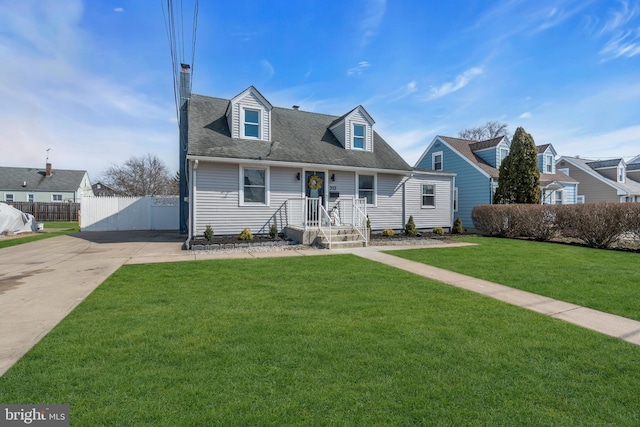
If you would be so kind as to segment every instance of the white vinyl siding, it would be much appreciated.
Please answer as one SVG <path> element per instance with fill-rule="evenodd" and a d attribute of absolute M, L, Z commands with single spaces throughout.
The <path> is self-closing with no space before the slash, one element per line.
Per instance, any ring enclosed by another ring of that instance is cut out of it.
<path fill-rule="evenodd" d="M 231 106 L 232 108 L 228 122 L 232 138 L 240 139 L 244 138 L 265 140 L 269 141 L 271 137 L 270 126 L 270 111 L 254 93 L 250 92 Z M 245 136 L 245 110 L 256 111 L 260 114 L 258 118 L 259 124 L 258 138 L 250 136 Z"/>
<path fill-rule="evenodd" d="M 383 174 L 377 174 L 376 186 L 377 188 L 376 203 L 376 207 L 367 207 L 367 211 L 370 221 L 372 230 L 380 231 L 386 228 L 397 230 L 401 230 L 404 226 L 403 209 L 403 182 L 407 178 L 401 175 Z"/>
<path fill-rule="evenodd" d="M 425 176 L 417 175 L 408 180 L 405 185 L 406 191 L 406 215 L 405 224 L 411 214 L 412 215 L 417 228 L 421 230 L 430 229 L 437 227 L 442 227 L 446 229 L 451 229 L 453 217 L 451 198 L 452 192 L 452 179 L 449 177 Z M 435 208 L 422 208 L 422 189 L 424 184 L 431 185 L 434 187 L 435 199 Z"/>
<path fill-rule="evenodd" d="M 212 226 L 216 235 L 237 235 L 247 226 L 254 234 L 259 233 L 268 234 L 270 225 L 275 221 L 279 231 L 284 227 L 286 219 L 286 199 L 301 199 L 301 181 L 297 181 L 296 174 L 301 170 L 293 168 L 271 167 L 268 170 L 269 205 L 242 205 L 240 201 L 241 167 L 236 164 L 214 163 L 201 161 L 196 172 L 195 192 L 194 197 L 197 210 L 194 225 L 196 235 L 202 235 L 207 224 Z M 246 166 L 250 168 L 260 168 L 256 166 Z"/>

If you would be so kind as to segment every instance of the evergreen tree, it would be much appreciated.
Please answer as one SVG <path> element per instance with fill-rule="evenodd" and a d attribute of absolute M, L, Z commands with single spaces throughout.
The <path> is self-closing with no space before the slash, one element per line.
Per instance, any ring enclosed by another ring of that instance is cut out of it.
<path fill-rule="evenodd" d="M 498 187 L 494 196 L 494 203 L 500 203 L 504 204 L 515 203 L 521 203 L 536 204 L 540 203 L 540 173 L 537 162 L 537 149 L 533 137 L 529 134 L 520 126 L 514 134 L 509 153 L 502 162 L 499 169 Z"/>

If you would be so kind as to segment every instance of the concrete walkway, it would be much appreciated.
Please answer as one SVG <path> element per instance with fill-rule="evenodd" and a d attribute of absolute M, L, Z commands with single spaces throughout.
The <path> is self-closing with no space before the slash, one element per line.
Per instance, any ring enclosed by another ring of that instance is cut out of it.
<path fill-rule="evenodd" d="M 0 249 L 0 376 L 5 372 L 107 278 L 123 264 L 132 264 L 211 259 L 284 257 L 293 256 L 316 256 L 349 253 L 500 300 L 640 345 L 640 322 L 559 301 L 407 260 L 379 252 L 411 248 L 407 246 L 388 246 L 335 250 L 306 249 L 264 252 L 223 253 L 199 253 L 180 250 L 184 237 L 176 233 L 160 232 L 93 233 L 83 232 Z M 438 244 L 417 247 L 433 248 L 464 244 Z"/>

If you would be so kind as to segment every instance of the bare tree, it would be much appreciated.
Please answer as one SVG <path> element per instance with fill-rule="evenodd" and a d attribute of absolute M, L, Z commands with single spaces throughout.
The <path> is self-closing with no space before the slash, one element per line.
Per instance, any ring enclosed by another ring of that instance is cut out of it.
<path fill-rule="evenodd" d="M 501 136 L 506 136 L 510 139 L 510 134 L 508 130 L 508 124 L 496 121 L 489 121 L 482 126 L 463 129 L 458 134 L 460 138 L 475 141 L 481 141 L 490 139 Z"/>
<path fill-rule="evenodd" d="M 104 182 L 119 193 L 125 196 L 143 196 L 166 195 L 174 195 L 173 180 L 165 164 L 157 156 L 150 154 L 140 157 L 133 157 L 128 160 L 122 165 L 112 165 L 103 172 Z"/>

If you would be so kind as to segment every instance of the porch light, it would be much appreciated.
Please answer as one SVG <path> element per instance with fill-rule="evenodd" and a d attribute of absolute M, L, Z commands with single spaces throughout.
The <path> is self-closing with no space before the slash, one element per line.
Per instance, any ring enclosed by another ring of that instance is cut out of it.
<path fill-rule="evenodd" d="M 299 182 L 300 180 L 300 173 L 299 171 L 296 175 L 296 178 Z"/>
<path fill-rule="evenodd" d="M 335 180 L 335 174 L 331 174 L 331 181 L 334 182 Z"/>

